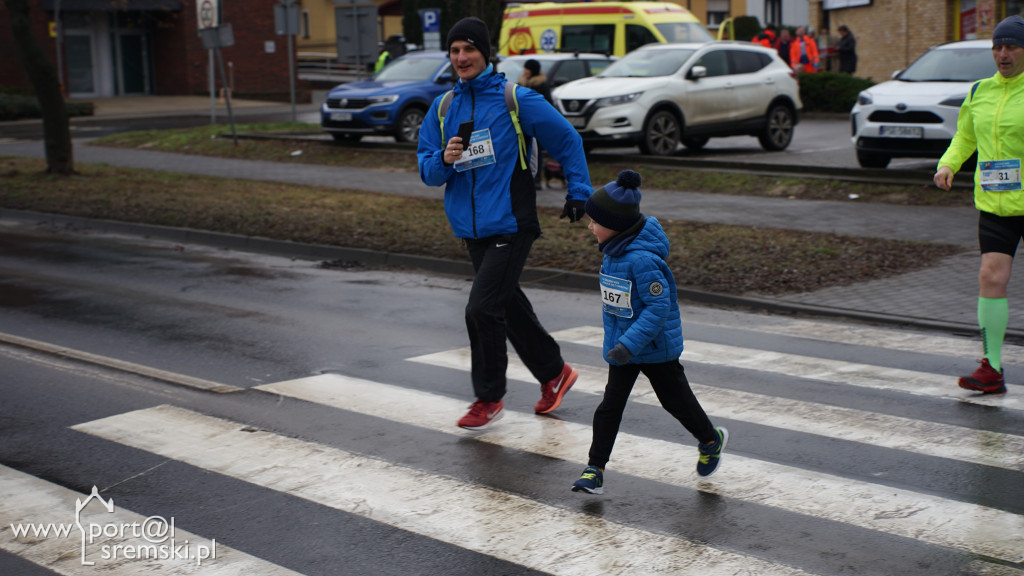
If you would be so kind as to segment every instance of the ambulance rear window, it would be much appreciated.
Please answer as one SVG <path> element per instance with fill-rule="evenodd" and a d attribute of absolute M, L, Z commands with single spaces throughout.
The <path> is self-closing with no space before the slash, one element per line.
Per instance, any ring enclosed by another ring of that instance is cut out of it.
<path fill-rule="evenodd" d="M 615 25 L 567 25 L 562 27 L 562 51 L 573 51 L 599 53 L 611 53 L 614 49 L 614 43 Z"/>

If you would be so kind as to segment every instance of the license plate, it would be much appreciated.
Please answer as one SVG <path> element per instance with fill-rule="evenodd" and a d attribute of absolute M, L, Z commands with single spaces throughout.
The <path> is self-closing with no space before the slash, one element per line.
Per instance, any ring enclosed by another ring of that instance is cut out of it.
<path fill-rule="evenodd" d="M 894 126 L 884 125 L 880 127 L 880 137 L 899 138 L 923 138 L 923 128 L 919 126 Z"/>
<path fill-rule="evenodd" d="M 346 122 L 352 120 L 352 113 L 334 112 L 330 114 L 330 119 L 333 121 Z"/>
<path fill-rule="evenodd" d="M 568 119 L 571 125 L 576 128 L 585 128 L 587 121 L 586 117 L 570 117 Z"/>

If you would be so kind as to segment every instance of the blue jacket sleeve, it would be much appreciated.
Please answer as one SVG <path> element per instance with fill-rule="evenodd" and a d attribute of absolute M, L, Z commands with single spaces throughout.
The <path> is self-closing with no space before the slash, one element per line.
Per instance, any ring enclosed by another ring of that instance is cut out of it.
<path fill-rule="evenodd" d="M 659 265 L 652 258 L 642 257 L 632 261 L 631 266 L 635 289 L 634 297 L 644 303 L 637 317 L 619 340 L 636 356 L 655 339 L 662 330 L 671 310 L 671 297 L 666 278 Z M 653 283 L 659 283 L 662 289 L 651 290 Z"/>
<path fill-rule="evenodd" d="M 567 199 L 586 200 L 593 192 L 581 137 L 565 118 L 538 93 L 532 90 L 518 89 L 516 93 L 520 111 L 519 116 L 521 125 L 526 135 L 537 138 L 541 146 L 561 164 L 567 181 Z"/>
<path fill-rule="evenodd" d="M 417 151 L 419 172 L 422 182 L 429 186 L 440 186 L 445 184 L 454 172 L 453 166 L 443 164 L 443 154 L 446 143 L 442 143 L 440 124 L 438 113 L 438 106 L 443 94 L 435 99 L 425 116 L 420 128 Z M 448 134 L 449 137 L 455 134 Z"/>

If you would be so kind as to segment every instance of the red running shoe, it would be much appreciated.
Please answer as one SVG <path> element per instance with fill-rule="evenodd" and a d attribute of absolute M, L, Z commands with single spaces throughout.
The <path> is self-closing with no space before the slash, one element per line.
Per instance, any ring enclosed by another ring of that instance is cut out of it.
<path fill-rule="evenodd" d="M 969 376 L 965 376 L 960 378 L 958 383 L 959 387 L 970 390 L 982 392 L 984 394 L 999 394 L 1006 393 L 1006 389 L 1002 370 L 996 371 L 990 364 L 987 358 L 984 358 L 979 361 L 980 367 L 973 373 Z"/>
<path fill-rule="evenodd" d="M 564 364 L 562 371 L 559 376 L 541 386 L 542 397 L 535 406 L 535 412 L 538 414 L 544 414 L 552 412 L 559 407 L 566 392 L 573 386 L 577 379 L 579 372 L 567 364 Z"/>
<path fill-rule="evenodd" d="M 469 412 L 458 421 L 458 426 L 466 429 L 475 430 L 483 429 L 491 423 L 501 418 L 503 409 L 503 403 L 500 399 L 498 402 L 488 402 L 477 399 L 470 407 Z"/>

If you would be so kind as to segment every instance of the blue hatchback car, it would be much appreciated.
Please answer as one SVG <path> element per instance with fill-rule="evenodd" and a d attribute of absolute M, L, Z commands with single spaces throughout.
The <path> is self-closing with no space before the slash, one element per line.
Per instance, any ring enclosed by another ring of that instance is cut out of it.
<path fill-rule="evenodd" d="M 341 84 L 330 91 L 321 109 L 321 127 L 339 141 L 356 141 L 366 135 L 393 135 L 398 142 L 417 142 L 420 126 L 427 111 L 435 98 L 453 87 L 456 78 L 446 51 L 411 52 L 391 62 L 371 80 Z"/>

